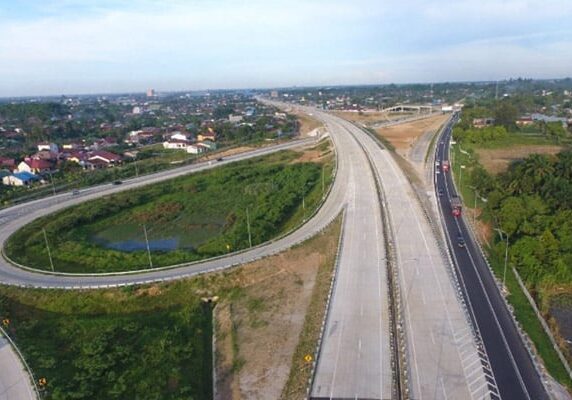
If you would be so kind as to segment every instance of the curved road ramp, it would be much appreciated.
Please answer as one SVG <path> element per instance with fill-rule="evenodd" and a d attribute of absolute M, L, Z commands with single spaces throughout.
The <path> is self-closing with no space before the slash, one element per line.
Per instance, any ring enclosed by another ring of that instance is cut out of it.
<path fill-rule="evenodd" d="M 19 400 L 36 399 L 34 388 L 32 386 L 29 376 L 16 352 L 11 346 L 8 340 L 0 332 L 0 400 Z"/>

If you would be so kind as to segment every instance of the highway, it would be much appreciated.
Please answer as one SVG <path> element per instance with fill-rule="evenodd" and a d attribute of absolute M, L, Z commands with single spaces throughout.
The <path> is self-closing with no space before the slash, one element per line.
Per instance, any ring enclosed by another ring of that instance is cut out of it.
<path fill-rule="evenodd" d="M 326 226 L 346 207 L 341 248 L 332 300 L 327 313 L 326 325 L 310 395 L 315 399 L 353 398 L 380 399 L 399 398 L 395 385 L 403 384 L 411 399 L 471 399 L 494 398 L 494 379 L 487 376 L 477 338 L 470 324 L 470 317 L 463 306 L 449 262 L 439 248 L 437 234 L 424 215 L 411 186 L 391 155 L 365 132 L 349 122 L 325 113 L 306 109 L 324 122 L 335 145 L 337 156 L 337 175 L 330 194 L 317 214 L 299 229 L 284 237 L 245 251 L 218 258 L 168 269 L 157 269 L 129 274 L 82 275 L 42 273 L 17 267 L 4 258 L 0 259 L 0 281 L 7 284 L 31 287 L 76 289 L 105 287 L 172 280 L 235 266 L 282 251 L 314 235 Z M 79 196 L 64 194 L 0 210 L 0 242 L 2 246 L 11 233 L 32 220 L 81 202 L 189 173 L 299 145 L 298 142 L 225 158 L 222 162 L 204 163 L 137 178 L 116 186 L 106 185 L 82 191 Z M 392 347 L 391 334 L 396 328 L 390 317 L 390 299 L 393 294 L 388 288 L 389 273 L 397 275 L 399 312 L 397 324 L 403 335 L 403 348 Z M 400 382 L 393 372 L 398 359 L 405 358 L 407 381 Z M 376 182 L 381 190 L 381 197 L 376 188 Z"/>
<path fill-rule="evenodd" d="M 403 353 L 407 360 L 409 381 L 408 385 L 410 398 L 417 399 L 447 398 L 452 399 L 472 399 L 491 398 L 469 320 L 456 293 L 454 280 L 449 271 L 450 264 L 439 249 L 437 236 L 424 214 L 410 184 L 392 156 L 366 133 L 352 124 L 344 121 L 341 125 L 360 142 L 371 161 L 384 193 L 384 206 L 389 223 L 390 240 L 398 278 L 399 295 L 402 306 L 401 319 L 405 333 L 405 349 Z"/>
<path fill-rule="evenodd" d="M 344 220 L 344 236 L 339 255 L 337 275 L 318 362 L 311 391 L 311 399 L 349 398 L 354 399 L 393 399 L 394 381 L 392 370 L 392 354 L 390 346 L 390 336 L 387 276 L 381 210 L 377 195 L 374 176 L 366 156 L 360 146 L 336 119 L 326 114 L 318 113 L 317 117 L 323 120 L 335 140 L 339 155 L 350 160 L 350 181 L 345 190 L 346 212 Z"/>
<path fill-rule="evenodd" d="M 462 284 L 467 302 L 470 306 L 472 316 L 479 331 L 491 366 L 493 374 L 501 399 L 518 399 L 541 400 L 549 398 L 529 353 L 525 346 L 493 276 L 488 267 L 463 218 L 457 218 L 452 215 L 450 200 L 456 193 L 451 173 L 435 173 L 435 186 L 444 190 L 444 194 L 438 201 L 450 247 Z M 444 131 L 436 150 L 436 159 L 441 161 L 449 159 L 449 150 L 452 123 Z M 459 247 L 457 242 L 459 234 L 465 239 L 466 247 Z"/>

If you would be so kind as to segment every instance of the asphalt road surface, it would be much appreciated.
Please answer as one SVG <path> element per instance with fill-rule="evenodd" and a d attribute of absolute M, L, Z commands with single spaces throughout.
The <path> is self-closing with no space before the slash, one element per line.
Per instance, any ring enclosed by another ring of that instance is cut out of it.
<path fill-rule="evenodd" d="M 471 306 L 473 317 L 479 329 L 501 397 L 508 400 L 515 399 L 543 400 L 549 398 L 530 356 L 520 336 L 493 277 L 483 257 L 462 218 L 452 216 L 450 198 L 456 194 L 451 173 L 435 173 L 435 186 L 444 190 L 444 195 L 439 198 L 439 206 L 443 215 L 446 232 L 450 239 L 451 247 L 458 270 L 464 284 L 465 294 Z M 445 130 L 437 147 L 437 161 L 448 160 L 448 152 L 451 135 L 451 127 Z M 463 237 L 466 244 L 465 247 L 459 247 L 456 240 L 459 235 Z"/>

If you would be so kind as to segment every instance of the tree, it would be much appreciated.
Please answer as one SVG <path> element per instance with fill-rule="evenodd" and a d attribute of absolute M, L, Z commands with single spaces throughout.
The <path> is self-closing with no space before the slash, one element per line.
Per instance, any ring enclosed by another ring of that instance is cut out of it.
<path fill-rule="evenodd" d="M 518 112 L 515 106 L 510 103 L 511 102 L 503 101 L 495 108 L 495 124 L 503 126 L 509 130 L 514 127 Z"/>

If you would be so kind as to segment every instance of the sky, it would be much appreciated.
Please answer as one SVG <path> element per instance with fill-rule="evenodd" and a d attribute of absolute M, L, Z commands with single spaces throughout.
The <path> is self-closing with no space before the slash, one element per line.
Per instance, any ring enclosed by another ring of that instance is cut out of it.
<path fill-rule="evenodd" d="M 151 87 L 159 91 L 396 83 L 500 80 L 513 77 L 542 78 L 558 78 L 572 75 L 572 0 L 198 0 L 0 0 L 0 97 L 15 96 L 126 92 L 142 92 Z"/>

